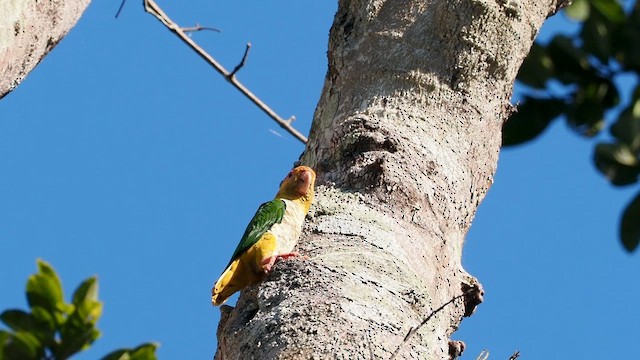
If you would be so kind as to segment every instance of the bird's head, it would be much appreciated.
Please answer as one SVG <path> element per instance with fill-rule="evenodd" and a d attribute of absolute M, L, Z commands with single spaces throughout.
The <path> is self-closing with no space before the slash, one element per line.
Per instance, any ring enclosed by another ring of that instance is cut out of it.
<path fill-rule="evenodd" d="M 301 198 L 307 198 L 308 200 L 312 200 L 314 192 L 314 188 L 316 175 L 314 171 L 309 167 L 305 166 L 298 166 L 289 172 L 289 173 L 281 183 L 280 188 L 276 196 L 277 197 L 291 200 L 295 200 Z"/>

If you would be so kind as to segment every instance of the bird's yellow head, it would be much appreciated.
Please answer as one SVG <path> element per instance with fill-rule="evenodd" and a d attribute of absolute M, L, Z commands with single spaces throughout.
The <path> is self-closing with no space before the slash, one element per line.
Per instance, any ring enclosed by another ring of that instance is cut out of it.
<path fill-rule="evenodd" d="M 284 199 L 295 200 L 301 199 L 305 202 L 310 204 L 313 199 L 316 174 L 310 167 L 304 166 L 298 166 L 289 172 L 286 178 L 281 182 L 279 191 L 275 197 Z"/>

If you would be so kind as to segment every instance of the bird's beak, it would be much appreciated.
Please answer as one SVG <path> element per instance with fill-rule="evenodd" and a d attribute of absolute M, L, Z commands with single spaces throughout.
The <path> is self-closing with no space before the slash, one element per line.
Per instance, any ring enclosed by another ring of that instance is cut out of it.
<path fill-rule="evenodd" d="M 299 190 L 300 195 L 306 196 L 308 192 L 311 185 L 312 180 L 312 175 L 310 171 L 302 171 L 298 176 L 298 180 L 300 185 Z"/>

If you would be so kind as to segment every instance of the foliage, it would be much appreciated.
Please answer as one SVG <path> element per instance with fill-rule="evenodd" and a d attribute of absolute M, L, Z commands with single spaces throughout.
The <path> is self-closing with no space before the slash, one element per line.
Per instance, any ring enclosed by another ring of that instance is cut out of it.
<path fill-rule="evenodd" d="M 615 84 L 621 75 L 634 75 L 637 81 L 640 67 L 640 3 L 634 2 L 626 12 L 622 4 L 614 0 L 574 0 L 573 4 L 565 10 L 565 15 L 582 23 L 580 32 L 574 37 L 558 35 L 545 45 L 536 42 L 520 70 L 518 80 L 526 86 L 524 100 L 519 104 L 518 111 L 505 124 L 503 130 L 503 144 L 507 146 L 519 144 L 534 138 L 544 131 L 553 120 L 563 117 L 574 131 L 583 136 L 594 137 L 610 123 L 610 140 L 598 143 L 595 147 L 593 158 L 595 166 L 615 186 L 637 184 L 640 173 L 640 85 L 619 87 Z M 623 212 L 620 228 L 620 237 L 625 248 L 629 251 L 635 250 L 640 242 L 640 192 Z M 629 92 L 630 102 L 621 105 L 621 94 Z"/>
<path fill-rule="evenodd" d="M 53 268 L 46 262 L 37 260 L 38 271 L 29 277 L 26 286 L 26 295 L 30 311 L 11 309 L 0 313 L 0 319 L 10 330 L 0 330 L 0 360 L 60 360 L 67 359 L 79 352 L 88 348 L 100 335 L 100 331 L 95 326 L 102 313 L 102 302 L 98 300 L 98 283 L 96 277 L 91 277 L 83 281 L 74 292 L 70 304 L 64 300 L 61 281 Z M 147 343 L 133 349 L 123 349 L 115 351 L 102 358 L 104 360 L 156 360 L 155 351 L 158 345 Z"/>

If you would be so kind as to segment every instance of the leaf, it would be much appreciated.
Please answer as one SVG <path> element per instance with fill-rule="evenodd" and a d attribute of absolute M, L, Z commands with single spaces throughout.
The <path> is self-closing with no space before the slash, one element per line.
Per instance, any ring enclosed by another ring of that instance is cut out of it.
<path fill-rule="evenodd" d="M 55 356 L 56 360 L 61 360 L 66 359 L 79 352 L 89 347 L 100 335 L 100 331 L 92 326 L 93 325 L 80 324 L 76 321 L 67 321 L 61 332 L 61 341 L 55 352 Z"/>
<path fill-rule="evenodd" d="M 80 302 L 73 312 L 69 316 L 60 330 L 60 343 L 55 353 L 57 360 L 65 359 L 80 351 L 85 349 L 91 345 L 100 335 L 100 331 L 94 327 L 102 311 L 102 303 L 96 300 L 93 300 L 89 297 Z M 79 295 L 76 299 L 83 299 Z"/>
<path fill-rule="evenodd" d="M 155 352 L 158 346 L 158 344 L 148 343 L 142 345 L 138 347 L 132 352 L 131 357 L 132 360 L 157 360 L 157 356 L 156 356 Z"/>
<path fill-rule="evenodd" d="M 56 323 L 54 318 L 51 313 L 42 307 L 37 306 L 32 308 L 31 316 L 40 324 L 47 329 L 51 331 L 55 331 L 56 327 Z"/>
<path fill-rule="evenodd" d="M 632 202 L 628 205 L 623 214 L 620 227 L 620 237 L 623 245 L 627 251 L 632 252 L 637 248 L 640 241 L 640 192 Z"/>
<path fill-rule="evenodd" d="M 83 281 L 74 292 L 72 299 L 72 303 L 77 307 L 82 303 L 88 300 L 97 300 L 98 296 L 98 289 L 97 278 L 94 276 Z"/>
<path fill-rule="evenodd" d="M 28 332 L 19 331 L 12 334 L 7 332 L 0 331 L 3 333 L 2 338 L 4 338 L 3 354 L 7 360 L 38 360 L 43 356 L 44 350 L 37 338 Z"/>
<path fill-rule="evenodd" d="M 571 109 L 571 111 L 567 113 L 567 121 L 572 128 L 582 136 L 592 137 L 598 134 L 604 126 L 604 108 L 599 104 L 589 100 L 581 101 L 576 100 Z"/>
<path fill-rule="evenodd" d="M 31 315 L 37 327 L 32 330 L 32 333 L 38 337 L 42 344 L 49 347 L 55 346 L 56 322 L 54 318 L 50 312 L 40 307 L 33 307 L 32 310 Z"/>
<path fill-rule="evenodd" d="M 597 168 L 610 180 L 612 184 L 619 186 L 631 184 L 637 181 L 640 174 L 640 165 L 637 158 L 625 144 L 619 144 L 601 143 L 596 146 L 594 156 L 594 161 Z"/>
<path fill-rule="evenodd" d="M 613 41 L 614 35 L 617 31 L 618 25 L 612 22 L 605 16 L 596 10 L 591 12 L 591 16 L 584 22 L 581 33 L 581 38 L 583 41 L 583 48 L 585 51 L 599 59 L 601 63 L 606 64 L 608 63 L 608 59 L 614 55 L 613 50 Z"/>
<path fill-rule="evenodd" d="M 118 349 L 104 356 L 101 360 L 130 360 L 130 354 L 129 350 Z"/>
<path fill-rule="evenodd" d="M 574 95 L 574 103 L 572 108 L 567 114 L 567 119 L 570 126 L 583 136 L 591 137 L 597 135 L 603 128 L 605 124 L 604 114 L 606 110 L 615 105 L 619 102 L 619 95 L 614 84 L 608 79 L 596 77 L 591 79 L 584 79 L 582 85 Z"/>
<path fill-rule="evenodd" d="M 7 360 L 6 348 L 12 335 L 10 332 L 3 330 L 0 329 L 0 360 Z"/>
<path fill-rule="evenodd" d="M 590 3 L 586 0 L 574 0 L 569 7 L 565 8 L 565 14 L 574 20 L 579 21 L 585 21 L 589 17 L 590 11 Z"/>
<path fill-rule="evenodd" d="M 155 353 L 158 347 L 158 345 L 154 343 L 146 343 L 139 346 L 134 349 L 120 349 L 112 352 L 108 354 L 100 360 L 157 360 L 157 357 Z"/>
<path fill-rule="evenodd" d="M 96 277 L 91 277 L 83 282 L 75 291 L 73 297 L 73 303 L 75 306 L 75 311 L 82 321 L 83 323 L 90 324 L 96 324 L 102 313 L 102 303 L 98 299 L 98 285 Z"/>
<path fill-rule="evenodd" d="M 616 58 L 624 69 L 640 72 L 640 47 L 636 45 L 640 42 L 640 2 L 636 2 L 636 3 L 624 24 L 620 26 L 616 40 L 616 47 L 618 50 Z"/>
<path fill-rule="evenodd" d="M 61 283 L 57 275 L 51 266 L 42 260 L 37 260 L 38 272 L 29 277 L 27 283 L 27 299 L 30 307 L 41 307 L 49 311 L 53 314 L 57 312 L 64 312 L 66 307 L 63 299 L 63 295 Z"/>
<path fill-rule="evenodd" d="M 503 126 L 503 146 L 511 146 L 523 143 L 536 137 L 544 131 L 552 121 L 566 109 L 566 105 L 563 100 L 551 99 L 539 99 L 527 97 L 524 102 L 518 105 L 518 110 L 507 120 Z"/>
<path fill-rule="evenodd" d="M 634 103 L 633 103 L 626 109 L 622 112 L 616 122 L 611 126 L 611 134 L 622 142 L 623 142 L 630 148 L 632 152 L 638 153 L 640 150 L 640 100 L 638 100 Z"/>
<path fill-rule="evenodd" d="M 3 311 L 0 315 L 0 319 L 11 329 L 15 331 L 31 331 L 38 327 L 35 323 L 35 319 L 28 313 L 24 311 L 15 309 Z"/>
<path fill-rule="evenodd" d="M 554 65 L 552 60 L 547 53 L 546 48 L 536 43 L 534 43 L 527 57 L 524 61 L 518 73 L 518 80 L 532 87 L 540 89 L 545 88 L 548 79 L 553 76 L 554 69 Z"/>
<path fill-rule="evenodd" d="M 37 337 L 40 343 L 47 346 L 54 342 L 54 335 L 55 331 L 49 322 L 38 321 L 32 314 L 19 310 L 8 310 L 0 314 L 0 319 L 10 328 L 15 331 L 20 331 L 29 333 Z"/>
<path fill-rule="evenodd" d="M 581 80 L 590 67 L 586 53 L 575 46 L 572 39 L 562 35 L 558 35 L 548 44 L 547 49 L 548 54 L 554 64 L 558 80 L 566 84 L 575 82 Z"/>
<path fill-rule="evenodd" d="M 625 19 L 625 14 L 623 9 L 621 5 L 618 1 L 612 0 L 590 0 L 593 7 L 609 21 L 615 23 L 622 23 Z"/>

